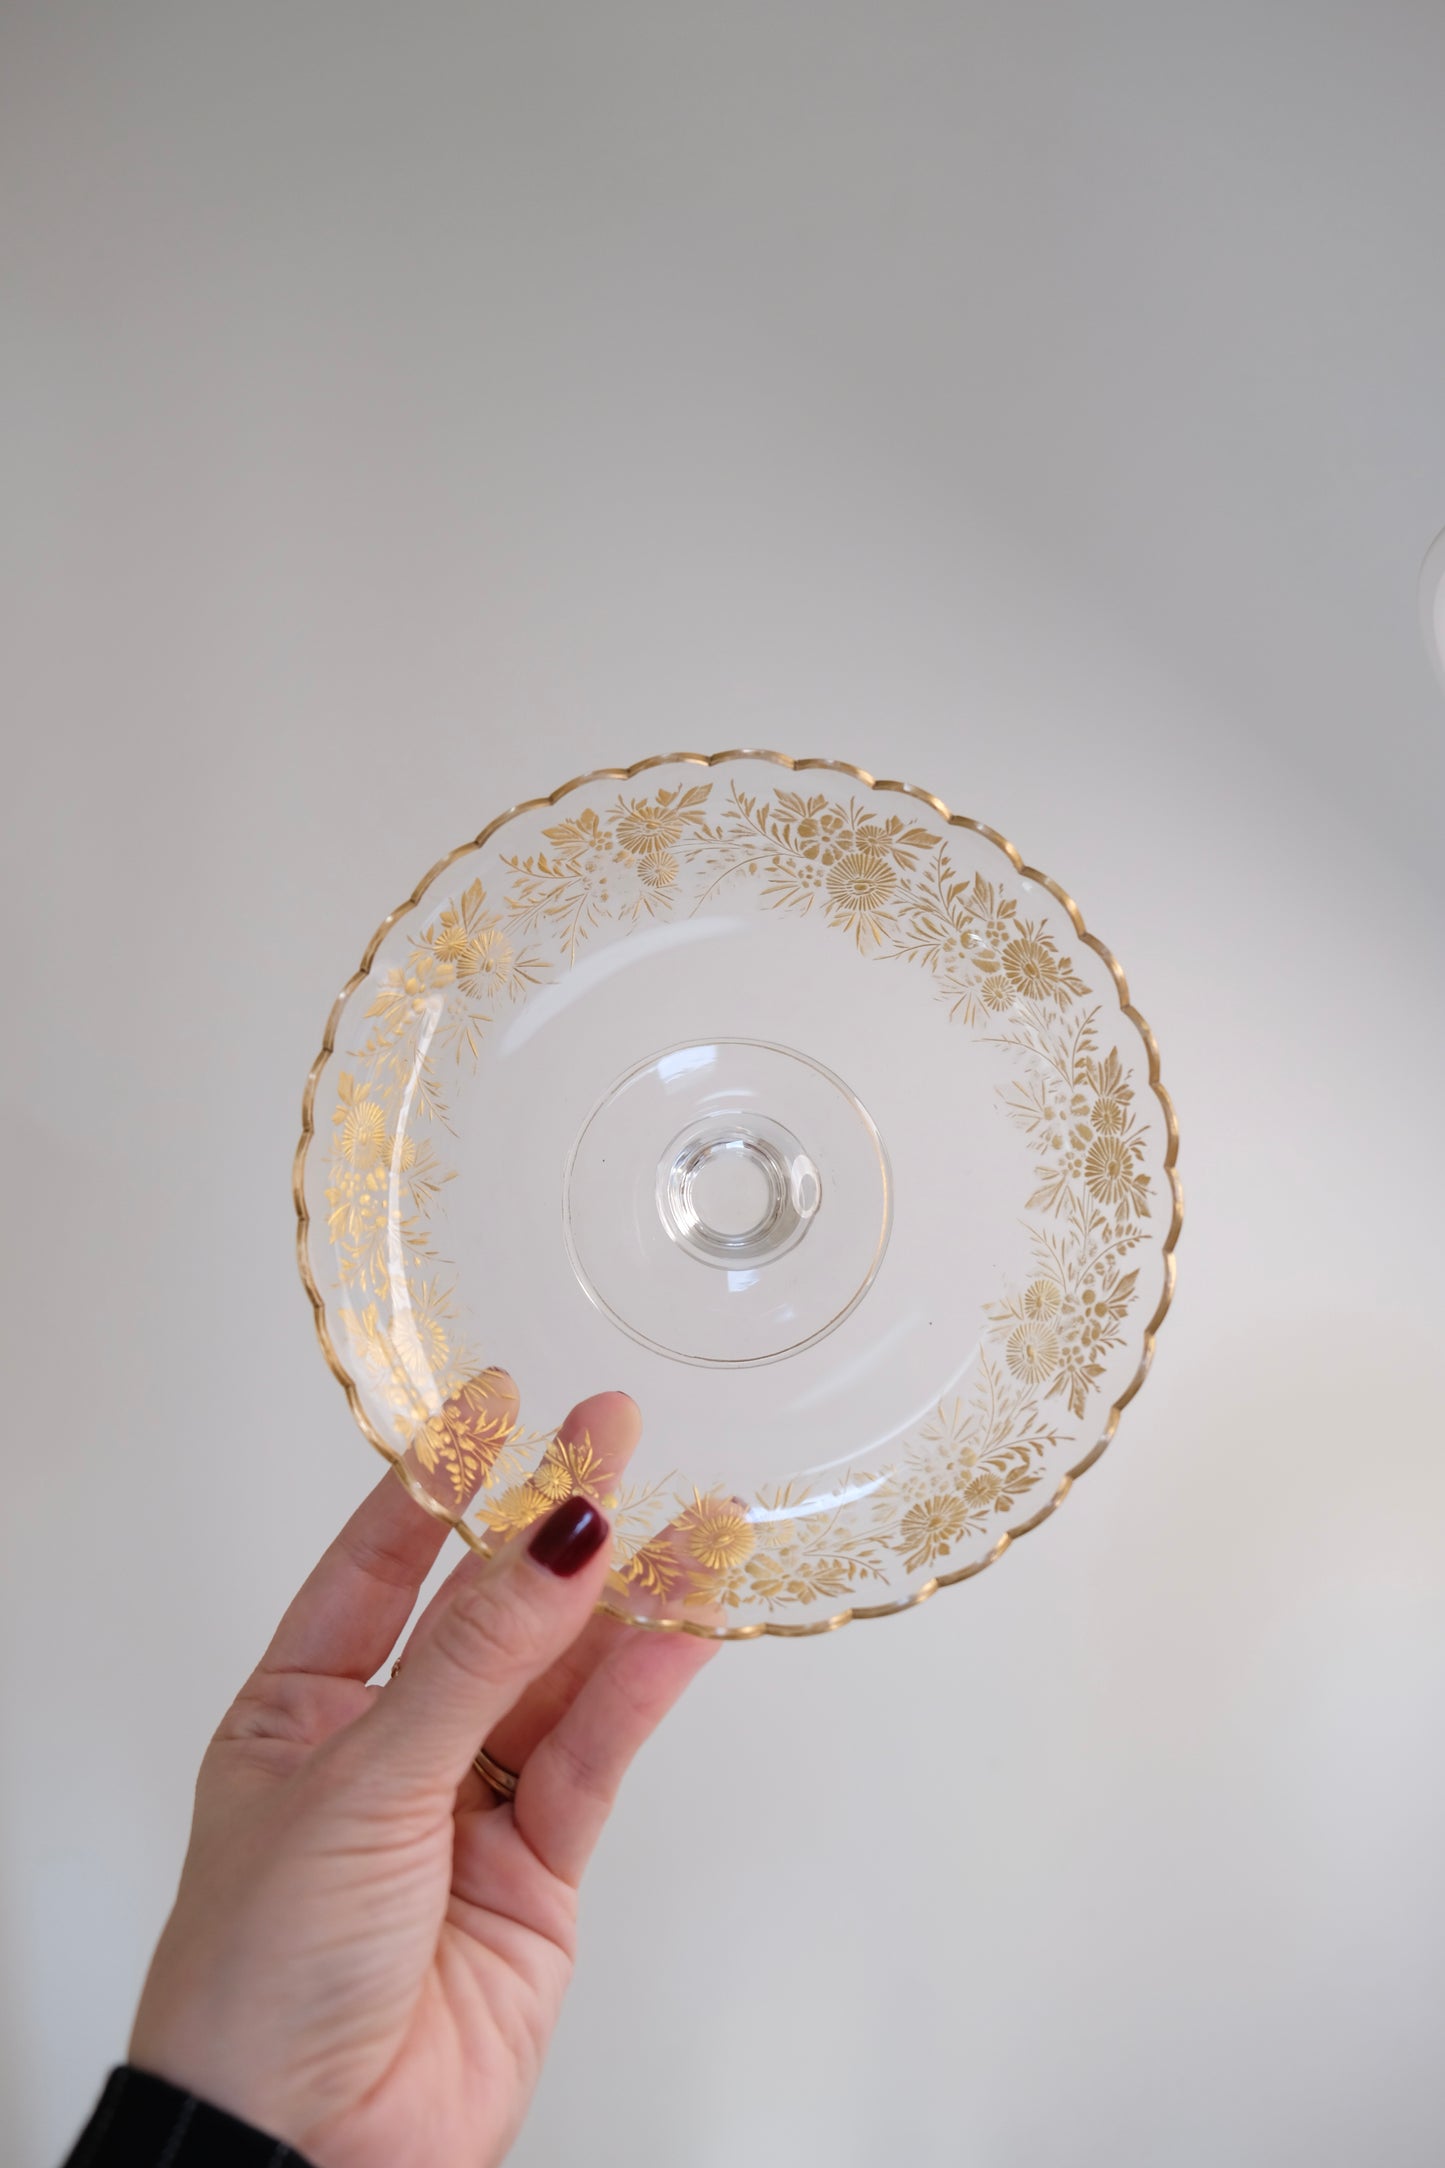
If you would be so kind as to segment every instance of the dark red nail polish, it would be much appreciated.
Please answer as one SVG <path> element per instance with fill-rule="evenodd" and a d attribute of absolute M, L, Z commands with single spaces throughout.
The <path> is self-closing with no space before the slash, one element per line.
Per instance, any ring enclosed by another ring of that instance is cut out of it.
<path fill-rule="evenodd" d="M 609 1536 L 608 1521 L 590 1500 L 578 1493 L 556 1507 L 539 1528 L 528 1546 L 529 1554 L 537 1563 L 559 1577 L 570 1577 L 579 1571 L 596 1553 Z"/>

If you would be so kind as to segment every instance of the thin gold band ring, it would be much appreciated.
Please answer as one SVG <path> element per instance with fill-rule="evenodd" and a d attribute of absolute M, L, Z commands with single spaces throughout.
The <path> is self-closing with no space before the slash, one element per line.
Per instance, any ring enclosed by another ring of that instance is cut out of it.
<path fill-rule="evenodd" d="M 515 1797 L 519 1780 L 517 1773 L 510 1771 L 491 1757 L 484 1747 L 480 1747 L 473 1758 L 472 1767 L 502 1800 L 510 1801 Z"/>

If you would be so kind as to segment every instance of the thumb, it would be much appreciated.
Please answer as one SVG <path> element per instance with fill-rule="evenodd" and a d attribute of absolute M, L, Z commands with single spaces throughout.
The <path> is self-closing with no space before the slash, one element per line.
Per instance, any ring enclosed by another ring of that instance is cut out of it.
<path fill-rule="evenodd" d="M 579 1635 L 600 1595 L 607 1565 L 609 1525 L 599 1508 L 579 1493 L 561 1503 L 528 1533 L 490 1559 L 471 1558 L 459 1569 L 450 1599 L 368 1716 L 372 1780 L 389 1790 L 453 1789 L 461 1782 L 479 1746 L 526 1689 Z"/>

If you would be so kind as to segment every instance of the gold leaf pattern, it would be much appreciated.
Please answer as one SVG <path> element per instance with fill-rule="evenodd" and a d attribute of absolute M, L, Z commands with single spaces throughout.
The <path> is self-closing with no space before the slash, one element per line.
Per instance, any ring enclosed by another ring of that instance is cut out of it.
<path fill-rule="evenodd" d="M 417 1431 L 410 1447 L 418 1464 L 427 1474 L 444 1478 L 450 1493 L 447 1503 L 458 1506 L 465 1504 L 511 1435 L 514 1427 L 511 1417 L 499 1406 L 497 1393 L 485 1374 L 465 1381 Z"/>

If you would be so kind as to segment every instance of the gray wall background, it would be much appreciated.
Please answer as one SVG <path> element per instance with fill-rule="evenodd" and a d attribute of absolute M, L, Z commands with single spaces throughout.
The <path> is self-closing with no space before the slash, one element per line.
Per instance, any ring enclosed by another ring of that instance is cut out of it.
<path fill-rule="evenodd" d="M 1417 562 L 1445 517 L 1444 12 L 1429 4 L 881 4 L 77 5 L 7 7 L 0 39 L 3 241 L 6 1370 L 0 2084 L 19 2168 L 56 2159 L 114 2057 L 179 1863 L 197 1754 L 287 1595 L 374 1470 L 316 1351 L 293 1264 L 288 1179 L 302 1081 L 331 995 L 381 911 L 491 813 L 597 763 L 746 742 L 832 755 L 917 782 L 1002 828 L 1070 887 L 1128 967 L 1180 1106 L 1188 1203 L 1178 1299 L 1151 1383 L 1066 1514 L 986 1577 L 907 1617 L 811 1642 L 728 1649 L 637 1772 L 591 1881 L 581 1971 L 517 2166 L 584 2158 L 645 2168 L 976 2162 L 987 2168 L 1440 2158 L 1442 1564 L 1439 795 L 1445 715 L 1414 621 Z"/>

